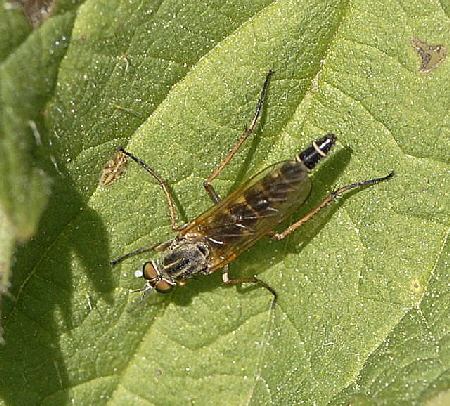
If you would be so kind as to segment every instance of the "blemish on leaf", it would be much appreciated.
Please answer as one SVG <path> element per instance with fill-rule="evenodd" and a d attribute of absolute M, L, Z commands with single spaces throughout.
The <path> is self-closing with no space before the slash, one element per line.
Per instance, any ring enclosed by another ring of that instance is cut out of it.
<path fill-rule="evenodd" d="M 124 174 L 126 170 L 126 166 L 128 157 L 122 152 L 118 151 L 105 165 L 103 169 L 102 174 L 100 178 L 100 185 L 105 186 L 109 186 L 118 179 Z"/>
<path fill-rule="evenodd" d="M 39 27 L 46 19 L 52 15 L 54 9 L 55 1 L 51 0 L 25 0 L 21 1 L 17 0 L 13 0 L 6 3 L 8 8 L 22 8 L 23 12 L 29 20 L 31 26 L 35 29 Z"/>
<path fill-rule="evenodd" d="M 445 59 L 447 54 L 446 48 L 442 45 L 430 45 L 424 42 L 417 38 L 411 38 L 411 43 L 416 51 L 422 59 L 420 69 L 420 73 L 427 74 L 438 67 Z"/>
<path fill-rule="evenodd" d="M 424 404 L 427 406 L 436 406 L 445 405 L 449 404 L 450 400 L 450 391 L 448 390 L 444 390 L 440 392 L 437 395 L 430 399 Z"/>
<path fill-rule="evenodd" d="M 124 107 L 120 105 L 114 104 L 112 107 L 117 110 L 120 110 L 125 112 L 131 115 L 135 116 L 139 118 L 144 119 L 144 118 L 142 115 L 135 111 L 126 107 Z M 127 69 L 127 68 L 128 67 L 124 68 Z"/>
<path fill-rule="evenodd" d="M 417 279 L 413 279 L 410 283 L 410 291 L 417 295 L 418 294 L 422 294 L 424 289 L 424 287 L 422 283 Z"/>

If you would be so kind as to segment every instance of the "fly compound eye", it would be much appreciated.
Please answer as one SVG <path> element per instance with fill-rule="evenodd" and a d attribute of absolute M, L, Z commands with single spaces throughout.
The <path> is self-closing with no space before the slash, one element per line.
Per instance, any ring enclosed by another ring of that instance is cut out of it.
<path fill-rule="evenodd" d="M 143 267 L 142 275 L 155 290 L 162 293 L 168 293 L 173 289 L 174 285 L 169 282 L 165 279 L 163 279 L 156 266 L 151 262 L 146 262 Z"/>
<path fill-rule="evenodd" d="M 175 286 L 171 284 L 167 281 L 163 279 L 161 279 L 161 280 L 157 282 L 154 289 L 161 293 L 167 293 L 171 291 L 174 287 Z"/>
<path fill-rule="evenodd" d="M 160 275 L 156 268 L 152 262 L 147 262 L 143 265 L 142 276 L 147 280 L 152 280 L 159 279 Z"/>

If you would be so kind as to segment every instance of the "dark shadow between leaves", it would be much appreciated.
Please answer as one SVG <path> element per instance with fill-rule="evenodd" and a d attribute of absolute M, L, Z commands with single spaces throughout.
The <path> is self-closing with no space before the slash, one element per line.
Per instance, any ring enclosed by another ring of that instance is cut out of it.
<path fill-rule="evenodd" d="M 57 392 L 64 393 L 70 385 L 65 363 L 66 354 L 62 354 L 60 348 L 60 336 L 63 331 L 68 332 L 77 326 L 73 325 L 74 310 L 72 306 L 74 292 L 77 288 L 77 282 L 71 273 L 73 255 L 78 258 L 93 284 L 93 293 L 97 292 L 109 303 L 113 303 L 110 293 L 113 289 L 108 254 L 107 233 L 99 216 L 86 205 L 86 198 L 79 195 L 68 174 L 58 173 L 49 161 L 45 169 L 47 173 L 53 174 L 54 181 L 49 203 L 41 218 L 38 231 L 34 238 L 16 251 L 11 284 L 11 300 L 5 299 L 4 312 L 5 345 L 0 350 L 1 355 L 0 392 L 8 405 L 38 404 L 48 396 Z M 57 313 L 62 317 L 58 321 L 55 317 Z"/>

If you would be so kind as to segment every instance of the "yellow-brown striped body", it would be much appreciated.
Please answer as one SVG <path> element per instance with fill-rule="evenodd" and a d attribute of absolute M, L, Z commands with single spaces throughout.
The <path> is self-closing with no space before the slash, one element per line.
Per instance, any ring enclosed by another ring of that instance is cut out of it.
<path fill-rule="evenodd" d="M 158 270 L 161 279 L 174 284 L 199 274 L 209 274 L 224 267 L 261 238 L 269 233 L 304 203 L 311 191 L 311 182 L 308 176 L 309 171 L 325 156 L 334 144 L 335 136 L 328 134 L 315 142 L 292 160 L 279 162 L 264 169 L 236 190 L 184 227 L 174 239 L 161 245 L 158 249 L 162 254 L 160 261 L 152 261 L 148 266 L 153 274 L 153 269 Z"/>

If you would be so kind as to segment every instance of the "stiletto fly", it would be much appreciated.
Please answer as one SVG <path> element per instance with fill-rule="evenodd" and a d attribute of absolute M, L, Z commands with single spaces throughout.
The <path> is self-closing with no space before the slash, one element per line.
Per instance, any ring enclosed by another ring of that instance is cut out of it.
<path fill-rule="evenodd" d="M 333 192 L 323 201 L 302 218 L 279 233 L 272 231 L 304 203 L 310 194 L 312 186 L 309 173 L 328 153 L 335 143 L 336 137 L 332 134 L 325 135 L 292 159 L 276 163 L 266 168 L 250 179 L 236 190 L 223 199 L 219 197 L 211 183 L 220 173 L 253 131 L 260 115 L 270 78 L 273 73 L 272 69 L 266 76 L 252 121 L 235 146 L 205 182 L 204 187 L 215 205 L 186 225 L 178 226 L 173 200 L 166 183 L 153 169 L 132 154 L 122 148 L 118 149 L 136 162 L 155 178 L 164 191 L 168 205 L 173 230 L 178 233 L 174 238 L 166 242 L 137 249 L 110 263 L 114 265 L 130 257 L 147 251 L 154 250 L 160 253 L 159 258 L 145 263 L 142 270 L 135 274 L 146 279 L 145 285 L 134 292 L 143 292 L 144 295 L 152 290 L 164 293 L 169 292 L 177 285 L 184 285 L 187 280 L 198 275 L 207 275 L 222 269 L 223 284 L 239 284 L 250 283 L 257 284 L 265 288 L 273 294 L 275 303 L 277 296 L 276 290 L 255 276 L 246 278 L 229 279 L 228 264 L 264 236 L 277 240 L 283 239 L 304 224 L 322 209 L 339 196 L 352 189 L 373 185 L 392 178 L 393 172 L 384 177 L 361 181 L 343 187 Z"/>

